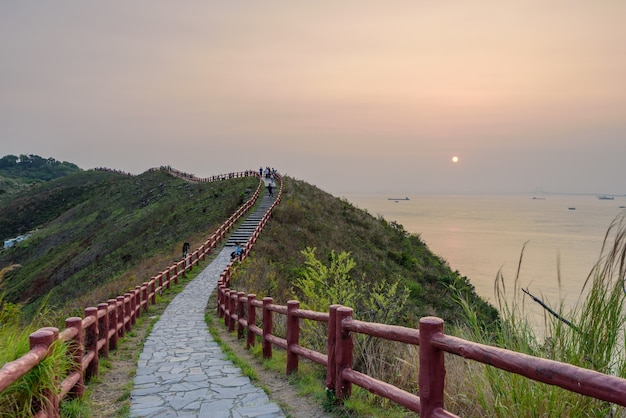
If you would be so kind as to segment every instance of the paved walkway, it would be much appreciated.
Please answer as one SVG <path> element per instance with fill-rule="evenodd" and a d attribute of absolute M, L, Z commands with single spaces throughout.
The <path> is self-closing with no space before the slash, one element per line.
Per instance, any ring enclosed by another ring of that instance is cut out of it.
<path fill-rule="evenodd" d="M 284 413 L 275 403 L 271 403 L 263 390 L 253 385 L 232 362 L 225 360 L 223 353 L 209 332 L 204 317 L 206 304 L 216 285 L 220 274 L 230 261 L 231 248 L 225 247 L 211 263 L 172 300 L 153 328 L 140 356 L 131 399 L 131 417 L 200 417 L 223 418 L 266 418 L 285 417 Z"/>

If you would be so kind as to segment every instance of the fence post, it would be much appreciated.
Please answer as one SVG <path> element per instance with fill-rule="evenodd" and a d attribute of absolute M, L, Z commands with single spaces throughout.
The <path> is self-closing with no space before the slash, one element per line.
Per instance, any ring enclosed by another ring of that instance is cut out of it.
<path fill-rule="evenodd" d="M 125 295 L 126 311 L 129 315 L 129 322 L 128 322 L 126 331 L 130 332 L 136 321 L 135 314 L 136 314 L 135 310 L 133 293 L 129 292 L 128 291 Z"/>
<path fill-rule="evenodd" d="M 179 275 L 178 270 L 178 263 L 177 263 L 173 266 L 174 270 L 174 284 L 178 284 Z"/>
<path fill-rule="evenodd" d="M 109 342 L 109 350 L 115 350 L 117 346 L 118 338 L 118 319 L 117 312 L 118 314 L 117 303 L 117 299 L 108 299 L 109 311 L 109 329 L 114 329 L 114 331 L 111 335 Z"/>
<path fill-rule="evenodd" d="M 238 335 L 238 339 L 242 339 L 244 336 L 244 326 L 240 320 L 245 317 L 245 292 L 237 292 L 237 313 Z"/>
<path fill-rule="evenodd" d="M 104 336 L 105 340 L 105 343 L 102 348 L 102 354 L 104 357 L 108 357 L 109 351 L 109 326 L 108 303 L 101 303 L 97 305 L 98 311 L 98 317 L 100 318 L 98 322 L 99 328 L 98 332 L 99 336 Z"/>
<path fill-rule="evenodd" d="M 217 303 L 218 317 L 223 319 L 225 307 L 224 306 L 224 298 L 226 287 L 223 283 L 222 279 L 220 279 L 218 286 L 218 301 Z"/>
<path fill-rule="evenodd" d="M 255 333 L 251 330 L 251 326 L 256 326 L 256 309 L 253 305 L 253 303 L 256 299 L 256 294 L 250 294 L 246 297 L 248 298 L 247 303 L 247 320 L 248 328 L 247 332 L 246 349 L 250 349 L 250 347 L 255 345 Z"/>
<path fill-rule="evenodd" d="M 151 300 L 151 304 L 154 305 L 156 304 L 156 278 L 154 277 L 153 276 L 150 280 L 150 288 Z"/>
<path fill-rule="evenodd" d="M 84 309 L 85 317 L 92 317 L 95 319 L 94 323 L 85 329 L 85 337 L 84 346 L 87 351 L 93 351 L 95 354 L 91 362 L 87 365 L 86 372 L 86 376 L 89 377 L 97 375 L 98 371 L 99 361 L 97 345 L 99 336 L 98 333 L 99 330 L 98 325 L 98 310 L 94 307 L 89 307 Z"/>
<path fill-rule="evenodd" d="M 272 335 L 273 327 L 272 311 L 269 310 L 269 305 L 273 304 L 273 298 L 269 297 L 264 297 L 262 301 L 263 305 L 263 317 L 262 319 L 263 331 L 262 348 L 263 358 L 268 359 L 272 359 L 272 345 L 270 341 L 268 341 L 267 336 Z"/>
<path fill-rule="evenodd" d="M 124 296 L 117 296 L 116 300 L 118 309 L 117 318 L 119 325 L 119 337 L 123 338 L 125 335 L 126 318 L 125 315 L 125 305 Z"/>
<path fill-rule="evenodd" d="M 171 286 L 171 280 L 170 271 L 171 267 L 168 267 L 166 271 L 164 272 L 166 276 L 165 281 L 166 279 L 166 289 L 169 290 L 170 290 Z"/>
<path fill-rule="evenodd" d="M 224 301 L 224 326 L 228 327 L 229 325 L 229 318 L 230 314 L 229 310 L 230 308 L 229 304 L 230 298 L 230 289 L 226 288 L 224 290 L 223 303 Z"/>
<path fill-rule="evenodd" d="M 144 311 L 147 312 L 149 307 L 148 290 L 149 284 L 146 282 L 145 281 L 142 285 L 142 299 L 144 302 Z"/>
<path fill-rule="evenodd" d="M 229 307 L 228 324 L 228 328 L 229 332 L 233 332 L 235 328 L 235 319 L 237 316 L 237 308 L 236 304 L 237 298 L 237 292 L 233 290 L 230 292 L 228 301 Z"/>
<path fill-rule="evenodd" d="M 47 356 L 50 352 L 50 347 L 58 339 L 58 330 L 50 328 L 44 328 L 46 329 L 41 329 L 34 332 L 29 336 L 30 349 L 32 350 L 39 346 L 43 346 L 48 349 Z M 45 404 L 40 406 L 49 418 L 59 418 L 59 400 L 55 390 L 47 389 L 44 392 L 43 397 Z M 54 385 L 56 390 L 57 384 Z"/>
<path fill-rule="evenodd" d="M 334 392 L 336 387 L 335 383 L 336 373 L 335 353 L 336 341 L 336 320 L 337 310 L 341 305 L 334 304 L 329 307 L 329 316 L 327 336 L 327 373 L 325 382 L 326 390 Z"/>
<path fill-rule="evenodd" d="M 65 320 L 66 328 L 75 328 L 76 335 L 69 344 L 68 354 L 71 356 L 71 362 L 69 374 L 76 372 L 80 375 L 79 379 L 70 392 L 71 396 L 75 398 L 79 398 L 83 396 L 84 390 L 84 379 L 82 366 L 83 362 L 83 340 L 82 319 L 79 317 L 72 317 Z"/>
<path fill-rule="evenodd" d="M 443 401 L 445 381 L 445 367 L 444 352 L 432 347 L 431 340 L 434 335 L 443 333 L 444 320 L 434 317 L 425 317 L 420 319 L 419 324 L 419 368 L 420 408 L 420 417 L 433 417 L 436 409 L 443 409 Z"/>
<path fill-rule="evenodd" d="M 134 305 L 135 315 L 137 319 L 141 317 L 141 307 L 142 297 L 141 286 L 137 286 L 135 287 L 134 296 L 135 303 Z"/>
<path fill-rule="evenodd" d="M 343 330 L 343 321 L 346 319 L 351 319 L 353 314 L 353 308 L 343 307 L 337 308 L 336 317 L 336 348 L 335 352 L 336 370 L 335 382 L 336 386 L 336 399 L 340 402 L 351 395 L 352 383 L 345 380 L 342 374 L 345 369 L 351 369 L 352 367 L 354 345 L 351 332 Z"/>
<path fill-rule="evenodd" d="M 298 366 L 299 358 L 297 354 L 292 351 L 292 347 L 298 345 L 299 343 L 300 323 L 299 318 L 294 315 L 295 310 L 299 309 L 299 301 L 295 300 L 291 300 L 287 302 L 287 328 L 286 332 L 287 354 L 286 374 L 289 375 L 298 370 Z"/>

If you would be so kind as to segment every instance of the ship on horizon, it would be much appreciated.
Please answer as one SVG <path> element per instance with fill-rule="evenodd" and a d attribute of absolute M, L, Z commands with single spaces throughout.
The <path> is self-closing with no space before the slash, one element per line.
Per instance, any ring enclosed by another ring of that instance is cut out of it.
<path fill-rule="evenodd" d="M 403 197 L 405 198 L 388 198 L 388 200 L 393 201 L 406 201 L 411 200 L 407 197 Z"/>

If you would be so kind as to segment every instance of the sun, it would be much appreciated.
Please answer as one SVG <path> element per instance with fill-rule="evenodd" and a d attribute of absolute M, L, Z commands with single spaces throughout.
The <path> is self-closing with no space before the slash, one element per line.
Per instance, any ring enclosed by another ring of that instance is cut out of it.
<path fill-rule="evenodd" d="M 452 160 L 453 163 L 457 163 L 459 160 L 459 159 L 457 156 L 453 156 L 451 160 Z"/>

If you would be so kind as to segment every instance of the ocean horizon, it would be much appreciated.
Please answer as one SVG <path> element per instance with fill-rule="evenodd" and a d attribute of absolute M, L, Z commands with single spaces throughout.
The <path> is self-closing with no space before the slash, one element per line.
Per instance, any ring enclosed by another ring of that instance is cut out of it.
<path fill-rule="evenodd" d="M 343 195 L 349 202 L 373 215 L 402 224 L 407 231 L 419 235 L 432 251 L 446 261 L 452 269 L 467 277 L 481 297 L 497 306 L 494 290 L 494 282 L 499 272 L 503 275 L 508 301 L 512 301 L 517 273 L 519 266 L 519 285 L 555 307 L 563 303 L 566 308 L 574 306 L 582 292 L 585 281 L 599 258 L 605 235 L 610 225 L 625 209 L 626 197 L 614 195 L 612 199 L 601 199 L 594 194 L 529 193 L 513 194 L 417 194 L 403 196 L 395 195 L 354 193 Z M 526 304 L 529 311 L 542 315 L 543 309 L 531 301 Z M 389 200 L 405 197 L 409 200 Z"/>

